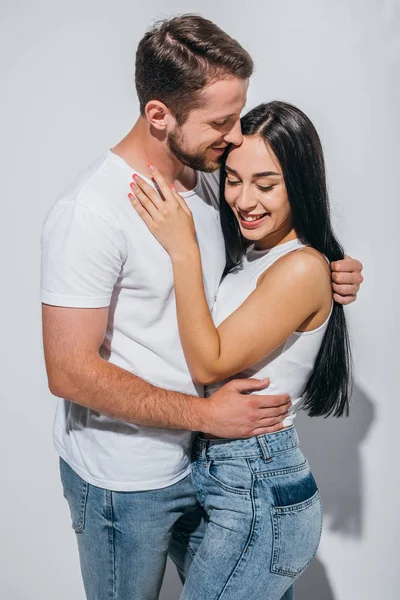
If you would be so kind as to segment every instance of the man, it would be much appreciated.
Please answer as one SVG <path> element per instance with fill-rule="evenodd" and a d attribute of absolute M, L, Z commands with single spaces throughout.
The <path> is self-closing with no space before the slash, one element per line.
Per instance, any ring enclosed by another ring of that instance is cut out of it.
<path fill-rule="evenodd" d="M 169 258 L 132 209 L 127 196 L 132 173 L 149 174 L 147 163 L 154 163 L 169 183 L 185 196 L 194 216 L 201 253 L 208 300 L 212 306 L 226 261 L 218 214 L 218 179 L 214 174 L 228 145 L 242 143 L 239 117 L 244 105 L 253 62 L 243 48 L 215 25 L 197 16 L 186 15 L 155 25 L 139 43 L 136 61 L 136 85 L 142 114 L 127 137 L 80 176 L 53 206 L 43 229 L 42 288 L 44 348 L 50 390 L 60 398 L 54 426 L 54 444 L 59 453 L 62 481 L 78 542 L 83 580 L 88 599 L 114 598 L 146 600 L 157 599 L 169 551 L 183 579 L 202 537 L 203 515 L 192 488 L 189 472 L 192 432 L 201 431 L 220 437 L 247 437 L 279 430 L 291 404 L 288 396 L 248 395 L 242 393 L 267 388 L 268 382 L 238 380 L 228 383 L 206 401 L 201 388 L 193 383 L 181 349 L 175 311 L 172 273 Z M 335 299 L 345 304 L 354 299 L 361 281 L 359 262 L 349 259 L 338 262 L 334 285 Z"/>

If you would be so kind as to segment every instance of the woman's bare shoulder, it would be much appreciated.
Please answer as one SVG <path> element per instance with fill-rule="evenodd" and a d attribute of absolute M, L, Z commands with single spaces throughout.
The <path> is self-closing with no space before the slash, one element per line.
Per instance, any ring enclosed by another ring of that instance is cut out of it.
<path fill-rule="evenodd" d="M 297 278 L 299 281 L 304 280 L 322 283 L 328 279 L 330 288 L 331 269 L 330 265 L 324 255 L 312 247 L 306 246 L 290 252 L 279 258 L 272 266 L 267 269 L 259 279 L 260 284 L 262 280 L 269 279 L 275 279 L 281 276 Z"/>

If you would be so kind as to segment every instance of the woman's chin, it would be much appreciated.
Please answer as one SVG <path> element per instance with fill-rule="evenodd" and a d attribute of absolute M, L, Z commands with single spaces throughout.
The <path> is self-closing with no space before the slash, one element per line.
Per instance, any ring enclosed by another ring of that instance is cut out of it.
<path fill-rule="evenodd" d="M 262 239 L 270 233 L 269 231 L 265 231 L 265 228 L 256 229 L 249 229 L 245 227 L 241 226 L 240 225 L 240 229 L 242 234 L 244 238 L 250 241 L 254 242 L 258 241 Z"/>

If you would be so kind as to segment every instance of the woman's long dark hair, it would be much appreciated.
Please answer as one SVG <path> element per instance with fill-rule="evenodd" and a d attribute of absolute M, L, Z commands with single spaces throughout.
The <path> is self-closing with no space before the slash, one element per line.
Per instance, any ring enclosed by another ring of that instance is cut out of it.
<path fill-rule="evenodd" d="M 245 136 L 259 135 L 273 151 L 281 166 L 293 218 L 293 226 L 300 241 L 314 248 L 326 256 L 331 262 L 344 258 L 344 252 L 332 229 L 323 154 L 320 139 L 312 123 L 306 115 L 296 107 L 280 101 L 273 101 L 254 108 L 241 119 L 242 131 Z M 306 409 L 310 416 L 341 416 L 349 413 L 349 406 L 351 371 L 351 356 L 348 331 L 343 307 L 335 302 L 331 316 L 311 375 L 303 392 L 302 407 Z M 225 240 L 227 264 L 225 273 L 238 268 L 249 243 L 241 234 L 237 219 L 224 198 L 225 173 L 223 168 L 221 180 L 221 221 Z"/>

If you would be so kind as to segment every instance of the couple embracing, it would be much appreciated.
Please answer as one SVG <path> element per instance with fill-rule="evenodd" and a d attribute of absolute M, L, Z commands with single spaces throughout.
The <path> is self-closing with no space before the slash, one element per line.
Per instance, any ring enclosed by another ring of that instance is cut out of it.
<path fill-rule="evenodd" d="M 360 262 L 346 257 L 331 227 L 322 148 L 312 121 L 299 109 L 284 102 L 263 103 L 240 119 L 253 66 L 249 53 L 213 23 L 198 16 L 186 15 L 156 24 L 139 43 L 136 59 L 136 84 L 141 114 L 129 134 L 81 175 L 54 204 L 45 222 L 42 238 L 42 285 L 44 348 L 50 391 L 60 397 L 54 425 L 54 444 L 60 456 L 61 479 L 77 538 L 83 580 L 87 599 L 155 600 L 159 594 L 168 555 L 175 563 L 184 585 L 181 600 L 293 599 L 294 582 L 310 562 L 318 549 L 322 519 L 320 495 L 308 462 L 301 451 L 294 423 L 295 411 L 302 406 L 311 416 L 348 414 L 350 355 L 343 305 L 355 300 L 362 279 Z"/>

